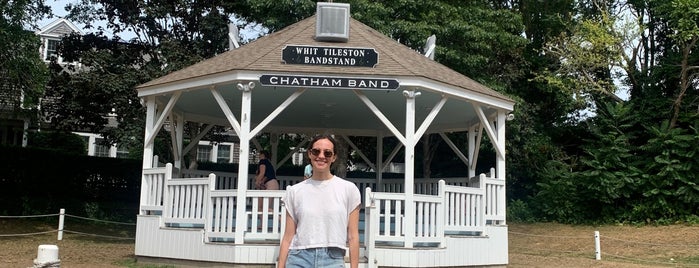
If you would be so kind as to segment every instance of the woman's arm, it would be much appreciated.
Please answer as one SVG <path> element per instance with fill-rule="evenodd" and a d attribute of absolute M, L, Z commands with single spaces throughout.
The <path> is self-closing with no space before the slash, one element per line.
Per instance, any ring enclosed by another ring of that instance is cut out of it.
<path fill-rule="evenodd" d="M 280 244 L 280 248 L 278 260 L 278 268 L 284 268 L 286 265 L 286 261 L 287 261 L 290 244 L 295 234 L 296 230 L 296 225 L 292 217 L 287 212 L 286 217 L 286 224 L 283 236 Z"/>
<path fill-rule="evenodd" d="M 359 260 L 359 234 L 358 230 L 359 222 L 359 206 L 350 213 L 349 218 L 348 227 L 347 229 L 348 233 L 349 253 L 351 268 L 357 268 Z"/>

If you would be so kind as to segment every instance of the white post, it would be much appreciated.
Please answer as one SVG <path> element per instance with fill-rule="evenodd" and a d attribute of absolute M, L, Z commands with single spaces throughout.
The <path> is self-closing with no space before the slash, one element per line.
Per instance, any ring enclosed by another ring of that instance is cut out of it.
<path fill-rule="evenodd" d="M 40 245 L 38 248 L 37 257 L 34 261 L 34 267 L 43 267 L 47 268 L 60 267 L 60 261 L 58 252 L 59 252 L 57 245 Z"/>
<path fill-rule="evenodd" d="M 61 241 L 63 236 L 64 221 L 65 215 L 65 209 L 61 208 L 59 214 L 59 222 L 58 231 L 57 240 Z"/>
<path fill-rule="evenodd" d="M 251 91 L 255 85 L 253 82 L 246 84 L 238 84 L 237 87 L 242 93 L 239 140 L 240 140 L 240 147 L 238 175 L 238 183 L 236 209 L 235 244 L 244 244 L 244 234 L 247 228 L 246 200 L 247 198 L 249 151 L 250 145 L 251 107 Z"/>
<path fill-rule="evenodd" d="M 156 111 L 156 107 L 155 98 L 151 96 L 144 98 L 146 109 L 146 117 L 145 128 L 144 141 L 147 141 L 148 137 L 152 135 L 155 131 L 154 127 L 155 123 Z M 152 168 L 153 150 L 153 142 L 144 144 L 143 160 L 143 169 Z"/>
<path fill-rule="evenodd" d="M 507 115 L 506 111 L 502 110 L 498 110 L 497 115 L 497 138 L 498 142 L 497 145 L 502 149 L 497 150 L 501 155 L 497 158 L 496 165 L 497 172 L 496 170 L 497 179 L 504 181 L 506 180 L 506 129 L 505 125 Z M 497 196 L 498 200 L 497 199 L 498 214 L 503 216 L 503 220 L 500 225 L 506 225 L 506 208 L 505 185 L 503 185 L 502 190 L 498 192 Z"/>
<path fill-rule="evenodd" d="M 379 216 L 373 199 L 372 189 L 368 187 L 365 190 L 365 198 L 364 202 L 365 208 L 365 222 L 364 220 L 365 228 L 365 242 L 365 252 L 367 259 L 367 268 L 374 268 L 378 267 L 375 258 L 376 258 L 375 245 L 375 237 L 378 236 L 378 220 Z"/>
<path fill-rule="evenodd" d="M 601 260 L 601 253 L 600 238 L 599 231 L 595 231 L 594 233 L 595 243 L 595 259 L 597 260 Z"/>
<path fill-rule="evenodd" d="M 467 134 L 468 148 L 467 147 L 468 153 L 468 158 L 469 162 L 468 167 L 468 179 L 474 178 L 476 175 L 476 169 L 475 164 L 474 157 L 477 157 L 476 149 L 476 141 L 477 137 L 476 130 L 476 124 L 470 126 Z"/>
<path fill-rule="evenodd" d="M 416 143 L 415 130 L 415 106 L 416 108 L 415 98 L 421 94 L 413 90 L 407 90 L 402 92 L 406 98 L 406 107 L 405 144 L 405 178 L 404 182 L 405 206 L 405 248 L 413 248 L 413 241 L 415 236 L 416 208 L 414 201 L 414 170 L 415 152 L 414 148 Z"/>

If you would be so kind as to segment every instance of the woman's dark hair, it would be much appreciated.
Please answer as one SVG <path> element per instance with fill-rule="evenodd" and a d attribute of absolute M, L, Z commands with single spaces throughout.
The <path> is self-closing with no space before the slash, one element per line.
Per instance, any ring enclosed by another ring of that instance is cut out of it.
<path fill-rule="evenodd" d="M 265 155 L 263 156 L 267 159 L 270 159 L 271 157 L 271 155 L 269 151 L 265 150 L 262 150 L 258 153 L 263 155 Z"/>
<path fill-rule="evenodd" d="M 333 145 L 333 152 L 335 152 L 337 145 L 336 141 L 331 135 L 327 134 L 321 134 L 314 136 L 311 140 L 307 149 L 310 151 L 312 148 L 315 142 L 322 139 L 328 139 Z"/>

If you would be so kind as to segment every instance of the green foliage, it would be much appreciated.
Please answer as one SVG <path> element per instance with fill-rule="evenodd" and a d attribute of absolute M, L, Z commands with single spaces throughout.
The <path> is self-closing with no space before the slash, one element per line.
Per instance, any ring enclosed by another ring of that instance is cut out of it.
<path fill-rule="evenodd" d="M 585 201 L 585 195 L 579 191 L 580 184 L 575 181 L 566 164 L 559 161 L 551 160 L 547 162 L 540 175 L 540 182 L 537 183 L 538 191 L 532 199 L 532 203 L 543 219 L 567 223 L 578 223 L 584 221 L 590 214 L 584 210 L 587 206 L 579 205 Z"/>
<path fill-rule="evenodd" d="M 33 32 L 25 30 L 25 25 L 33 25 L 34 21 L 51 12 L 42 0 L 22 0 L 20 1 L 3 1 L 0 5 L 0 44 L 0 90 L 0 110 L 10 111 L 13 116 L 36 118 L 36 109 L 38 108 L 39 100 L 43 93 L 48 76 L 45 64 L 38 53 L 40 46 L 39 38 Z"/>
<path fill-rule="evenodd" d="M 45 132 L 30 132 L 28 136 L 28 147 L 33 148 L 37 148 L 49 150 L 56 150 L 64 153 L 80 155 L 85 153 L 87 150 L 87 145 L 79 135 L 71 133 L 43 131 Z"/>
<path fill-rule="evenodd" d="M 527 203 L 522 200 L 511 200 L 507 205 L 507 220 L 510 222 L 514 222 L 529 223 L 536 222 L 537 218 L 532 210 Z"/>
<path fill-rule="evenodd" d="M 81 214 L 102 215 L 110 219 L 132 219 L 137 214 L 141 174 L 141 161 L 137 160 L 110 158 L 90 157 L 85 155 L 67 154 L 61 151 L 31 148 L 0 147 L 0 170 L 4 171 L 0 176 L 0 210 L 10 215 L 55 213 L 61 208 Z"/>
<path fill-rule="evenodd" d="M 696 125 L 688 130 L 669 127 L 669 122 L 665 121 L 658 127 L 649 127 L 648 131 L 653 135 L 646 145 L 642 146 L 643 151 L 655 161 L 647 161 L 643 167 L 644 179 L 639 189 L 643 197 L 643 202 L 634 206 L 634 215 L 636 219 L 657 219 L 668 218 L 672 219 L 699 214 L 699 181 L 696 176 L 699 172 L 699 161 L 697 157 L 699 152 L 699 133 Z"/>

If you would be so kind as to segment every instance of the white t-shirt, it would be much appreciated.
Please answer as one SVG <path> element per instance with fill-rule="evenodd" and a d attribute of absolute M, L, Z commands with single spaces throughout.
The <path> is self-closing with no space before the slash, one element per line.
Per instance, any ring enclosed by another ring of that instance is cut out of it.
<path fill-rule="evenodd" d="M 288 212 L 296 224 L 296 232 L 289 249 L 300 249 L 324 247 L 335 247 L 347 249 L 347 229 L 350 213 L 361 204 L 359 189 L 356 185 L 334 175 L 331 179 L 322 181 L 307 179 L 288 188 L 283 201 Z"/>

